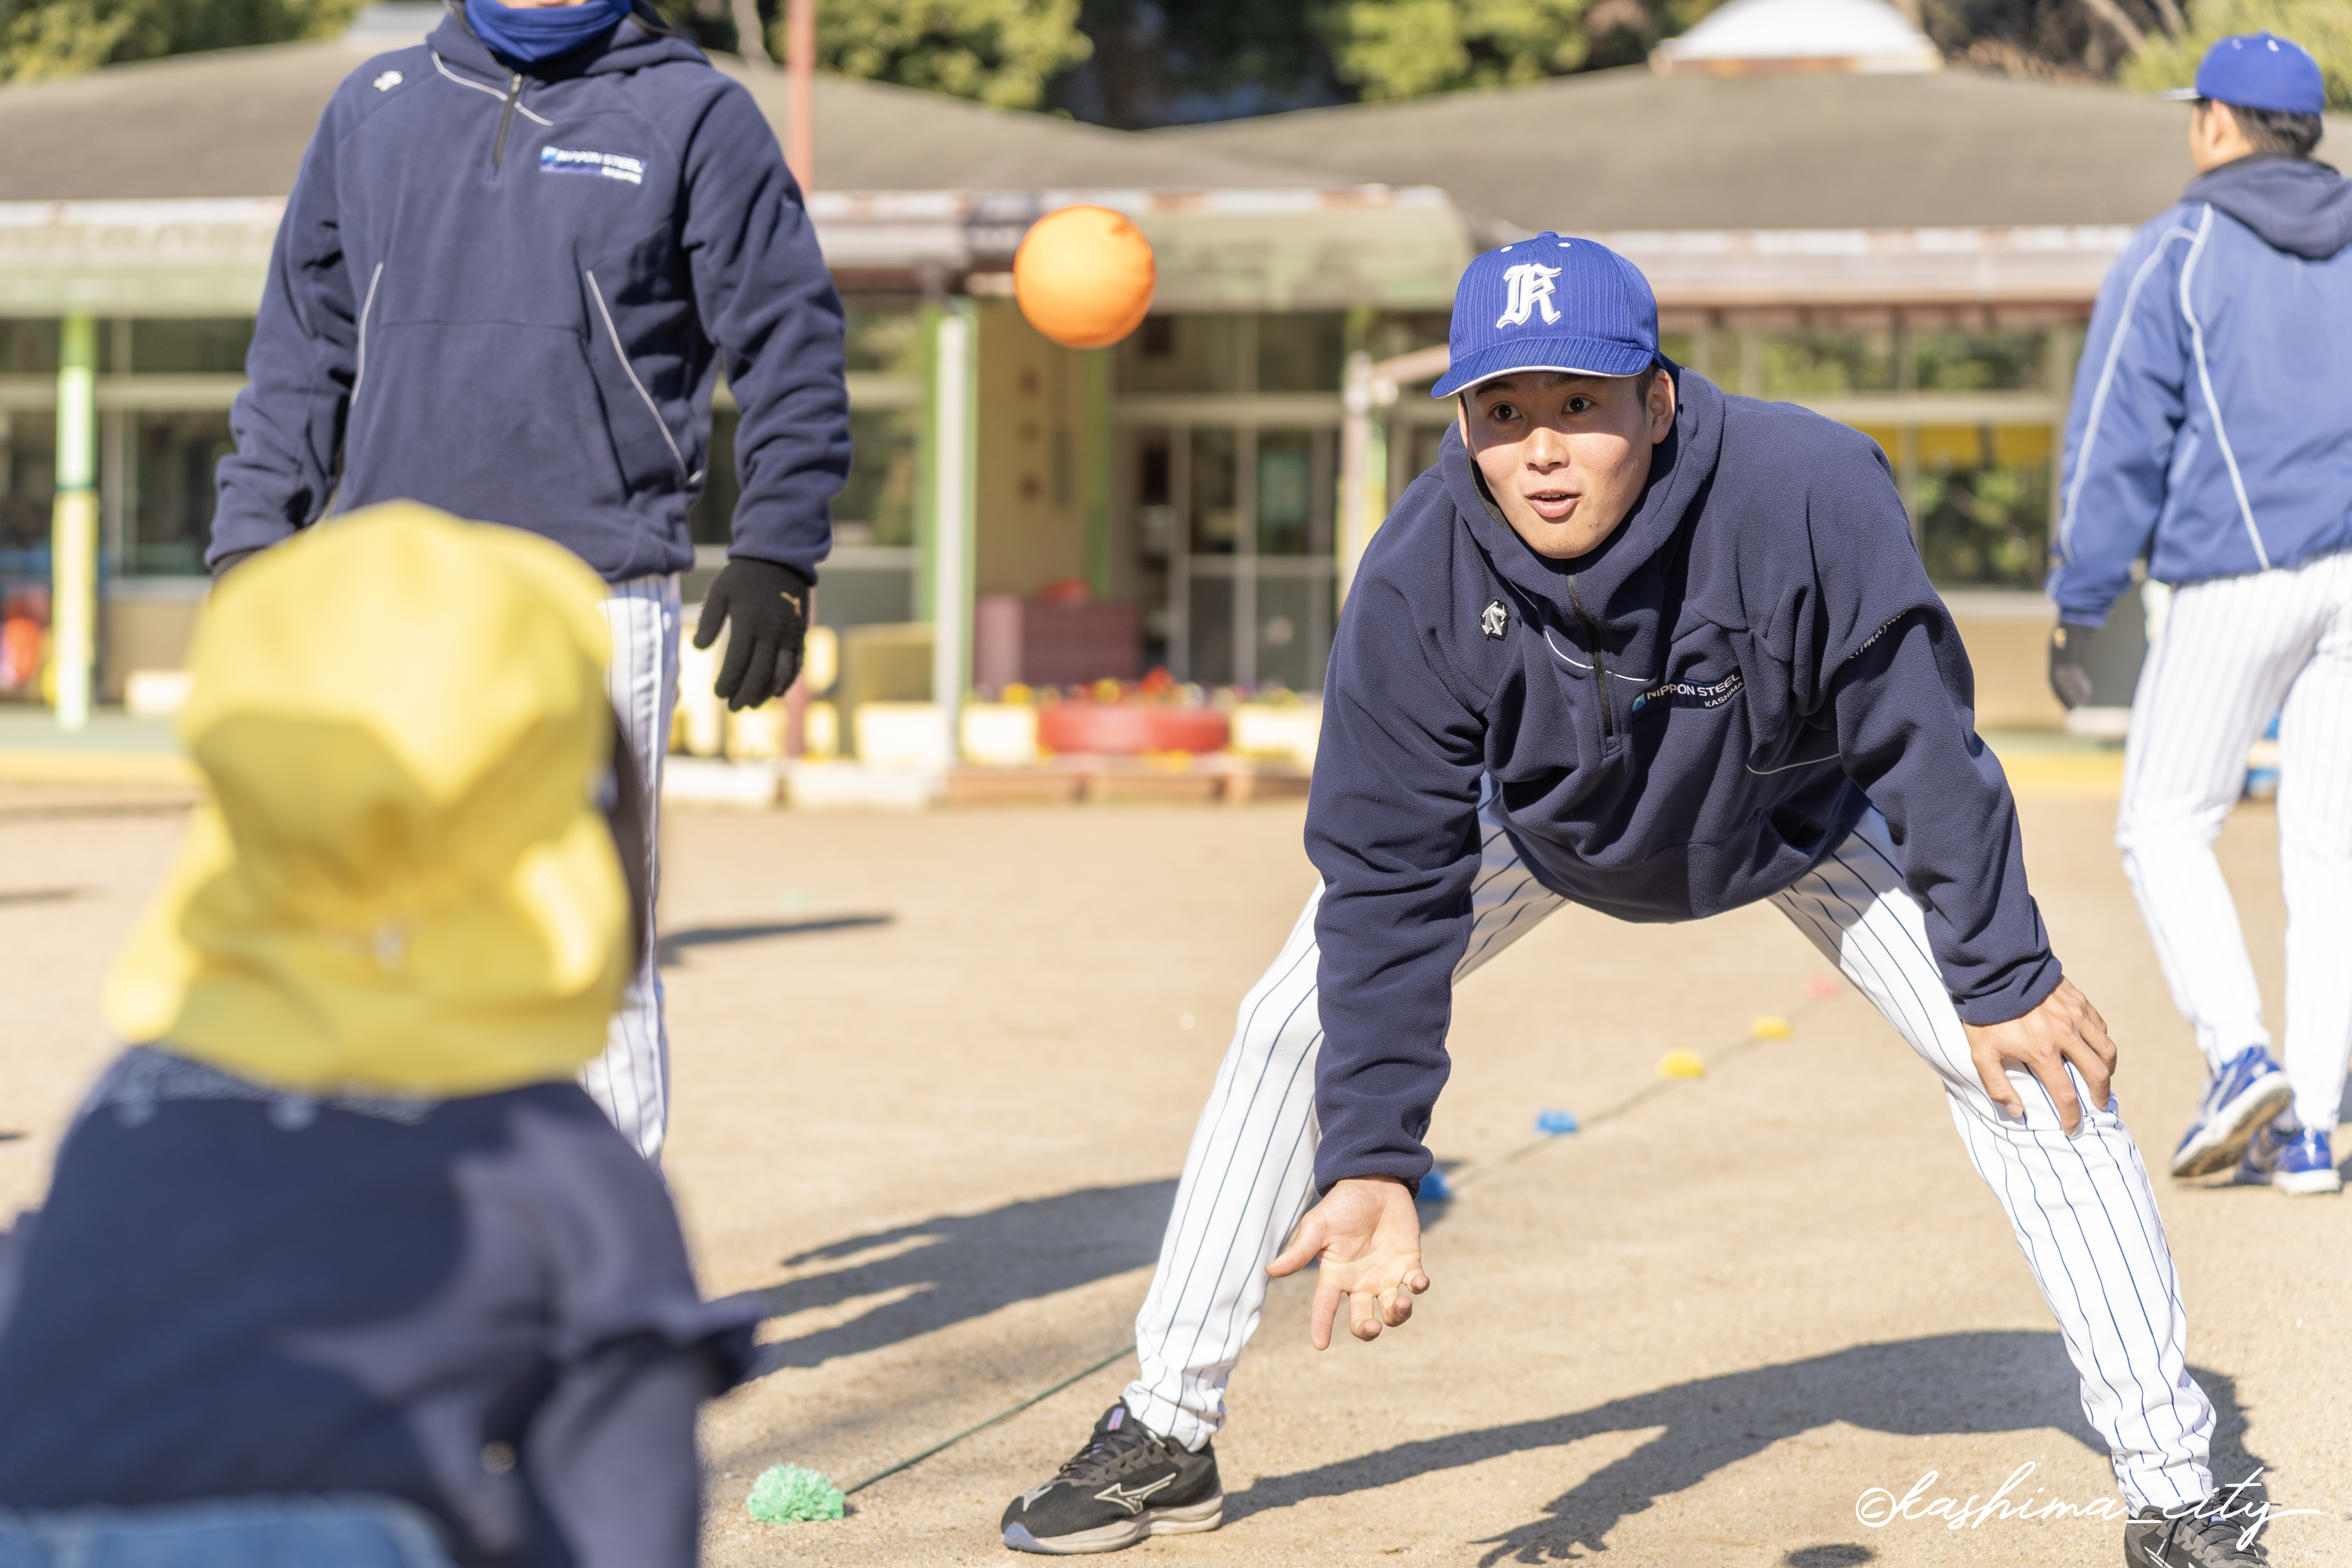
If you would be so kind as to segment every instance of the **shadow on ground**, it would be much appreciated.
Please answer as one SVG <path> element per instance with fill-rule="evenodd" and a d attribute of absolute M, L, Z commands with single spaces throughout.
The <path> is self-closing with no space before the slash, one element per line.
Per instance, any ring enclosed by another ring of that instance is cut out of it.
<path fill-rule="evenodd" d="M 781 1260 L 789 1269 L 839 1261 L 845 1266 L 802 1276 L 757 1292 L 768 1319 L 854 1303 L 861 1299 L 905 1292 L 843 1323 L 764 1345 L 754 1376 L 880 1348 L 1023 1301 L 1055 1294 L 1156 1262 L 1178 1183 L 1162 1180 L 1116 1187 L 1091 1188 L 1011 1205 L 978 1215 L 945 1216 L 850 1238 Z M 1447 1205 L 1426 1205 L 1420 1209 L 1424 1231 L 1444 1223 Z"/>
<path fill-rule="evenodd" d="M 888 925 L 896 917 L 886 913 L 866 913 L 814 918 L 801 921 L 696 927 L 660 933 L 656 958 L 662 967 L 675 967 L 683 963 L 685 951 L 695 947 L 726 945 L 748 942 Z"/>
<path fill-rule="evenodd" d="M 1623 1520 L 1787 1437 L 1838 1422 L 1904 1436 L 2059 1429 L 2098 1453 L 2106 1451 L 2084 1422 L 2075 1394 L 2076 1377 L 2055 1332 L 1997 1331 L 1946 1335 L 1854 1347 L 1823 1356 L 1694 1381 L 1560 1416 L 1424 1439 L 1290 1475 L 1265 1477 L 1226 1497 L 1226 1522 L 1315 1499 L 1342 1496 L 1529 1449 L 1563 1446 L 1597 1435 L 1664 1427 L 1661 1434 L 1546 1504 L 1544 1518 L 1475 1543 L 1491 1548 L 1479 1562 L 1539 1563 L 1607 1551 L 1605 1539 Z M 2244 1448 L 2245 1421 L 2231 1378 L 2205 1369 L 2191 1369 L 2218 1410 L 2213 1468 L 2224 1485 L 2252 1474 L 2262 1464 Z M 1874 1561 L 1872 1548 L 1840 1543 L 1803 1548 L 1785 1560 L 1806 1568 Z M 1918 1476 L 1856 1476 L 1854 1490 L 1884 1485 L 1900 1497 Z M 1953 1480 L 1953 1493 L 1990 1492 L 2005 1479 L 2004 1476 Z M 2014 1496 L 2032 1494 L 2030 1479 Z M 2097 1499 L 2066 1498 L 2082 1506 Z"/>
<path fill-rule="evenodd" d="M 769 1318 L 842 1306 L 867 1297 L 908 1292 L 839 1324 L 763 1346 L 757 1375 L 788 1367 L 812 1367 L 835 1358 L 887 1346 L 1024 1301 L 1087 1285 L 1154 1262 L 1177 1185 L 1171 1179 L 1120 1186 L 1091 1188 L 1017 1203 L 977 1215 L 941 1216 L 902 1227 L 861 1235 L 782 1260 L 792 1269 L 839 1261 L 844 1266 L 793 1279 L 759 1292 Z M 863 1263 L 854 1260 L 877 1251 L 886 1255 Z"/>

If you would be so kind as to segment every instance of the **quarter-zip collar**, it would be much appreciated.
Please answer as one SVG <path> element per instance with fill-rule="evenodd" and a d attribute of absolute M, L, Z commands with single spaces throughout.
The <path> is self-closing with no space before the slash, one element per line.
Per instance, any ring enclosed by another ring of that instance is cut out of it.
<path fill-rule="evenodd" d="M 1519 595 L 1538 630 L 1564 637 L 1584 650 L 1589 662 L 1631 690 L 1657 675 L 1666 628 L 1659 625 L 1667 571 L 1686 519 L 1705 492 L 1719 457 L 1723 432 L 1723 395 L 1696 373 L 1669 365 L 1678 393 L 1675 426 L 1654 451 L 1650 478 L 1632 514 L 1599 548 L 1576 560 L 1556 561 L 1538 555 L 1511 529 L 1471 459 L 1457 423 L 1448 428 L 1441 447 L 1440 466 L 1459 520 L 1495 570 Z M 1612 701 L 1604 728 L 1614 733 L 1622 706 Z"/>
<path fill-rule="evenodd" d="M 688 39 L 652 30 L 635 15 L 623 20 L 611 33 L 586 47 L 535 64 L 527 73 L 518 73 L 499 59 L 474 32 L 458 8 L 450 7 L 425 41 L 446 65 L 505 95 L 519 74 L 530 83 L 553 82 L 573 78 L 632 71 L 669 60 L 707 61 L 707 57 Z"/>

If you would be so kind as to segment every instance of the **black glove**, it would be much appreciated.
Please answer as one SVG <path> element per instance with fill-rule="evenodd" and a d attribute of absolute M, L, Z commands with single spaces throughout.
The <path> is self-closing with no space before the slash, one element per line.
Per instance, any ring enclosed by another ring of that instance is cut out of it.
<path fill-rule="evenodd" d="M 2049 658 L 2049 679 L 2053 694 L 2064 708 L 2071 710 L 2084 706 L 2093 695 L 2093 682 L 2085 661 L 2095 628 L 2061 621 L 2051 636 Z"/>
<path fill-rule="evenodd" d="M 796 679 L 803 663 L 811 581 L 792 568 L 755 559 L 731 556 L 708 592 L 693 644 L 698 649 L 711 647 L 723 623 L 729 625 L 729 644 L 714 690 L 733 710 L 753 708 L 783 694 Z"/>

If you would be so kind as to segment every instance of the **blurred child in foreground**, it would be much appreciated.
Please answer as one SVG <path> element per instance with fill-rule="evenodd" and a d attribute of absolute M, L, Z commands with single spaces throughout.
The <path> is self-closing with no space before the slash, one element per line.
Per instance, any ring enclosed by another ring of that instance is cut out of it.
<path fill-rule="evenodd" d="M 664 1185 L 577 1084 L 644 940 L 615 843 L 632 821 L 604 681 L 604 585 L 558 545 L 396 503 L 275 549 L 221 585 L 198 636 L 184 739 L 211 785 L 167 880 L 109 976 L 107 1022 L 131 1046 L 102 1075 L 61 1147 L 47 1202 L 0 1253 L 0 1565 L 304 1563 L 355 1568 L 508 1564 L 682 1568 L 697 1559 L 701 1485 L 693 1438 L 698 1405 L 746 1371 L 751 1313 L 700 1300 Z"/>

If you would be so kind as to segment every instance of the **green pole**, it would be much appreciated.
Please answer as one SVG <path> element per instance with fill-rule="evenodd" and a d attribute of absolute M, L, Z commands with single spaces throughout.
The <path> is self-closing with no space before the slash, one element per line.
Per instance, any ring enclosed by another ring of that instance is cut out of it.
<path fill-rule="evenodd" d="M 98 520 L 95 488 L 97 322 L 93 317 L 76 314 L 61 322 L 57 414 L 56 494 L 53 509 L 51 646 L 53 700 L 58 723 L 66 730 L 79 730 L 89 722 L 96 648 Z"/>
<path fill-rule="evenodd" d="M 932 525 L 929 540 L 929 616 L 934 630 L 933 696 L 945 723 L 949 755 L 956 751 L 960 711 L 969 685 L 973 626 L 973 573 L 979 333 L 978 315 L 970 300 L 959 300 L 940 315 L 931 342 L 930 471 Z"/>
<path fill-rule="evenodd" d="M 1112 398 L 1112 351 L 1101 348 L 1084 354 L 1085 420 L 1085 491 L 1087 576 L 1090 589 L 1097 600 L 1108 598 L 1112 592 L 1111 539 Z"/>

